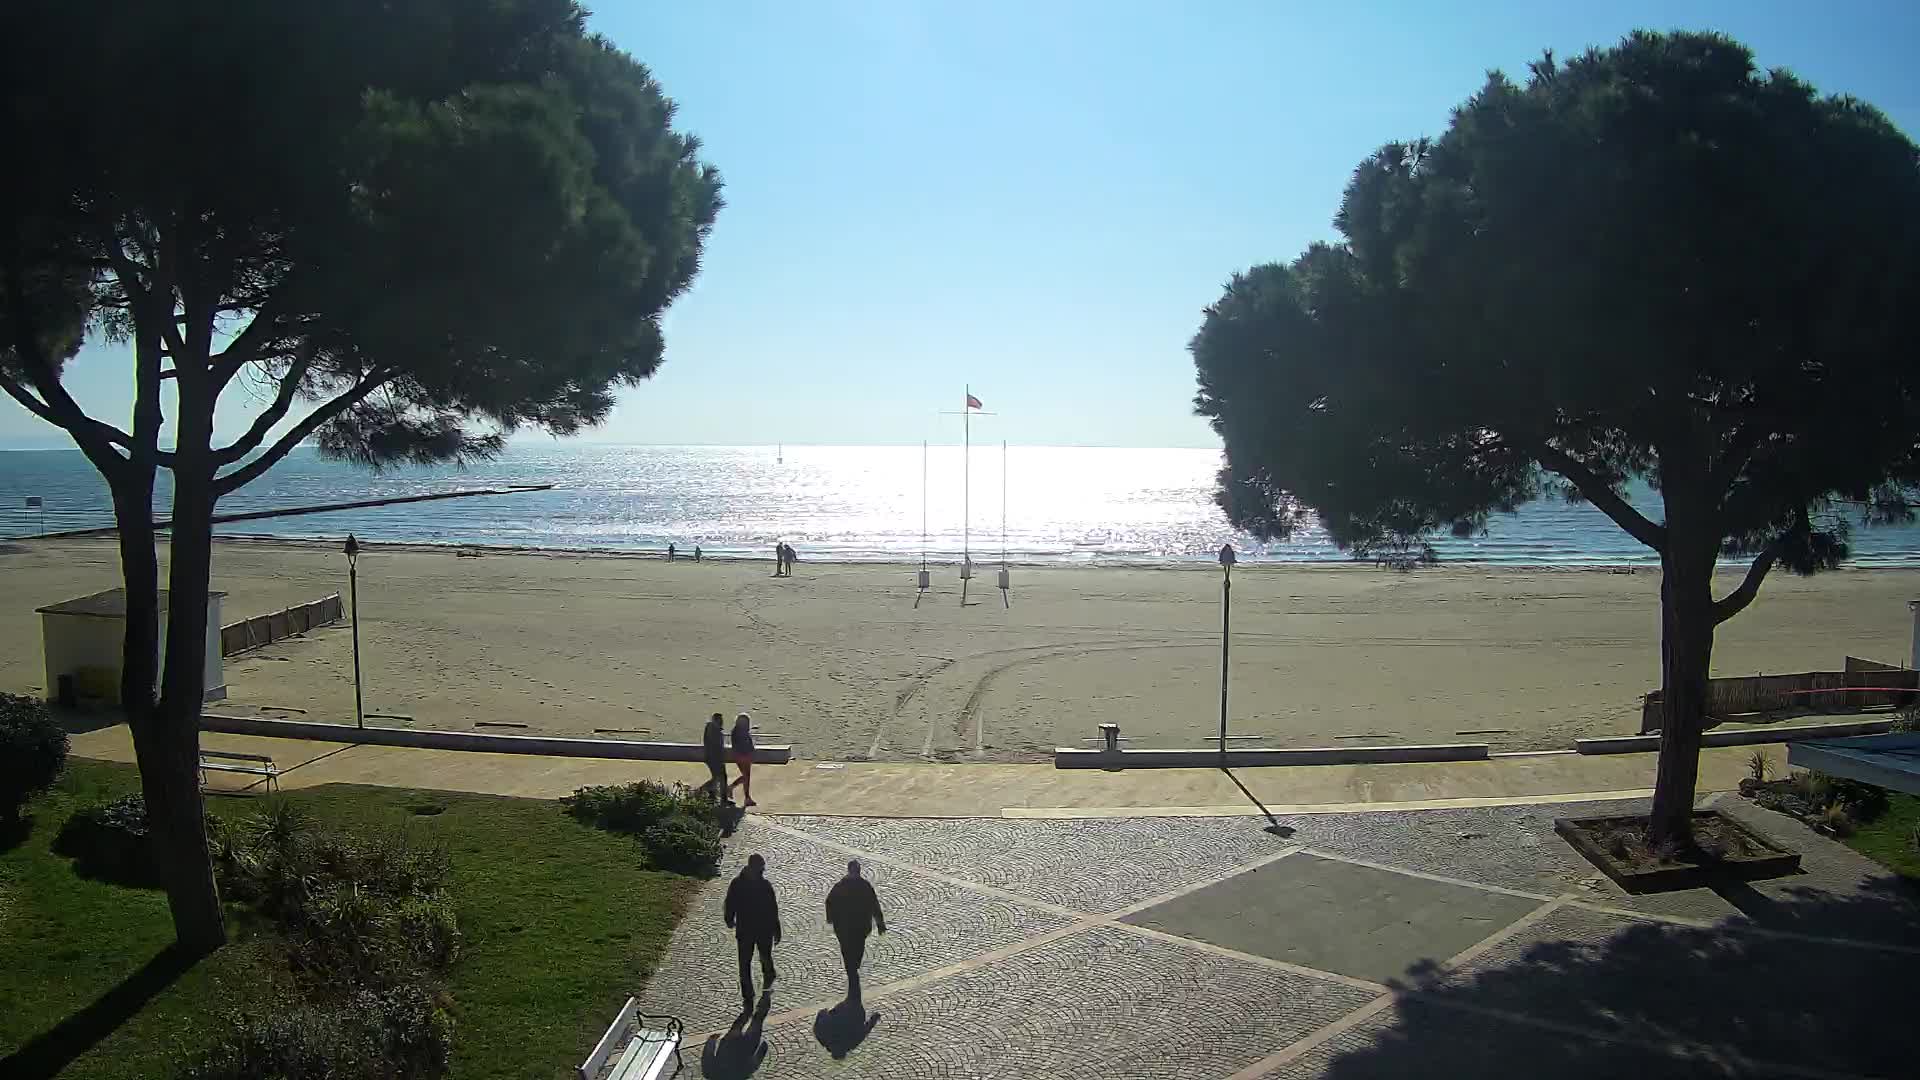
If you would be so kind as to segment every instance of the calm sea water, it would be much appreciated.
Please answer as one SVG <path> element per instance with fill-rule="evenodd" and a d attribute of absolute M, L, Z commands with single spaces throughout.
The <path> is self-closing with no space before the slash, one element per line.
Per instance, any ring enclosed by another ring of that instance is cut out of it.
<path fill-rule="evenodd" d="M 721 556 L 769 557 L 775 540 L 786 539 L 806 558 L 857 561 L 957 560 L 965 543 L 979 562 L 1007 557 L 1022 563 L 1160 563 L 1207 559 L 1227 540 L 1253 560 L 1308 562 L 1347 559 L 1313 527 L 1287 542 L 1261 545 L 1233 532 L 1210 498 L 1220 455 L 1208 450 L 1014 447 L 1005 456 L 1004 520 L 1001 448 L 977 447 L 972 451 L 970 497 L 963 501 L 963 454 L 959 447 L 933 447 L 925 458 L 924 541 L 921 447 L 785 447 L 782 459 L 773 447 L 670 447 L 531 443 L 466 469 L 396 469 L 374 474 L 299 449 L 257 482 L 221 503 L 223 513 L 510 484 L 554 484 L 553 490 L 238 523 L 221 527 L 222 534 L 335 538 L 351 531 L 370 541 L 659 552 L 669 542 Z M 1513 564 L 1651 562 L 1647 552 L 1593 508 L 1545 500 L 1494 521 L 1485 537 L 1435 540 L 1443 560 Z M 23 508 L 28 495 L 44 499 L 46 529 L 110 524 L 105 487 L 77 450 L 0 451 L 0 536 L 41 532 L 42 513 Z M 1856 561 L 1865 564 L 1920 564 L 1920 527 L 1857 530 Z M 155 502 L 164 514 L 170 494 L 163 488 Z"/>

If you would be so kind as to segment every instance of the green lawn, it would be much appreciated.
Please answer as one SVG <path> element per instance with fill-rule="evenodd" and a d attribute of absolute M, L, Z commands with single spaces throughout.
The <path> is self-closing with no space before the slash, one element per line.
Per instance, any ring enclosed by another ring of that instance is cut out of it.
<path fill-rule="evenodd" d="M 465 951 L 446 982 L 457 1021 L 451 1076 L 460 1080 L 568 1076 L 626 996 L 638 989 L 658 959 L 695 883 L 689 878 L 645 870 L 645 856 L 634 839 L 578 825 L 550 801 L 329 784 L 285 795 L 324 823 L 369 833 L 403 827 L 447 846 Z M 61 823 L 76 808 L 138 789 L 133 767 L 75 760 L 56 790 L 34 804 L 31 834 L 0 855 L 0 1056 L 0 1073 L 13 1077 L 127 1078 L 165 1076 L 175 1060 L 208 1042 L 228 1011 L 264 1001 L 284 976 L 269 933 L 230 917 L 233 944 L 181 972 L 165 950 L 172 936 L 163 893 L 85 880 L 48 848 Z M 237 819 L 260 805 L 254 798 L 218 798 L 209 803 L 214 814 Z"/>
<path fill-rule="evenodd" d="M 1920 883 L 1920 853 L 1916 852 L 1913 842 L 1914 831 L 1920 828 L 1920 797 L 1890 792 L 1888 810 L 1874 820 L 1861 826 L 1844 842 L 1850 847 L 1884 865 L 1910 881 Z"/>

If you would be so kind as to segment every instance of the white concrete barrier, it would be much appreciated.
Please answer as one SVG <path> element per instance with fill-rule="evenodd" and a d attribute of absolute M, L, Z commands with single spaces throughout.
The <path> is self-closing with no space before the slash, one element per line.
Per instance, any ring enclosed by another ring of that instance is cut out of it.
<path fill-rule="evenodd" d="M 1224 763 L 1230 767 L 1281 766 L 1482 760 L 1489 759 L 1489 744 L 1418 744 L 1394 746 L 1308 748 L 1227 748 Z M 1127 769 L 1132 768 L 1217 768 L 1223 763 L 1221 751 L 1217 748 L 1185 749 L 1088 749 L 1060 747 L 1055 749 L 1055 768 Z"/>
<path fill-rule="evenodd" d="M 348 725 L 202 714 L 201 730 L 230 734 L 420 748 L 575 757 L 696 762 L 703 761 L 703 744 L 514 735 L 380 727 L 358 728 Z M 757 745 L 754 757 L 755 764 L 785 765 L 791 760 L 791 744 Z"/>

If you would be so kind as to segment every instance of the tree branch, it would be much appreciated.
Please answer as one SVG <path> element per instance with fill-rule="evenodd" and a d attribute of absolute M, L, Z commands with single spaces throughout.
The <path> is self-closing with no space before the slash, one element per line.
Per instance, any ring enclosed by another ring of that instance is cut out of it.
<path fill-rule="evenodd" d="M 367 375 L 349 391 L 323 405 L 296 424 L 259 457 L 230 473 L 215 478 L 214 485 L 216 496 L 223 496 L 256 479 L 284 457 L 320 427 L 359 403 L 375 390 L 391 381 L 396 373 L 376 371 Z"/>
<path fill-rule="evenodd" d="M 1735 428 L 1719 461 L 1710 473 L 1711 490 L 1722 496 L 1730 490 L 1751 459 L 1761 439 L 1762 432 L 1760 423 L 1742 424 Z"/>
<path fill-rule="evenodd" d="M 239 461 L 259 446 L 275 425 L 285 418 L 297 394 L 299 386 L 310 369 L 314 348 L 310 344 L 302 349 L 302 353 L 288 372 L 281 377 L 276 397 L 267 409 L 256 418 L 246 433 L 232 444 L 215 452 L 213 457 L 216 468 Z"/>
<path fill-rule="evenodd" d="M 1725 622 L 1745 609 L 1755 598 L 1763 581 L 1778 558 L 1780 545 L 1773 543 L 1764 548 L 1754 560 L 1741 584 L 1731 593 L 1714 603 L 1713 610 L 1715 625 Z"/>
<path fill-rule="evenodd" d="M 1630 535 L 1654 551 L 1663 551 L 1666 541 L 1666 529 L 1648 519 L 1629 504 L 1609 484 L 1582 462 L 1542 440 L 1525 446 L 1542 466 L 1572 482 L 1585 497 Z"/>

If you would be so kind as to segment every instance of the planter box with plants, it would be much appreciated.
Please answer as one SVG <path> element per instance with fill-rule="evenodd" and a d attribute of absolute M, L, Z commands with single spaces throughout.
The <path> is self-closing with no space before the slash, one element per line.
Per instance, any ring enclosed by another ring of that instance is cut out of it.
<path fill-rule="evenodd" d="M 1555 828 L 1580 854 L 1631 894 L 1705 886 L 1717 880 L 1751 880 L 1795 873 L 1799 870 L 1801 856 L 1778 846 L 1731 818 L 1710 810 L 1693 812 L 1693 845 L 1690 849 L 1650 847 L 1646 840 L 1647 819 L 1643 816 L 1556 819 Z"/>

